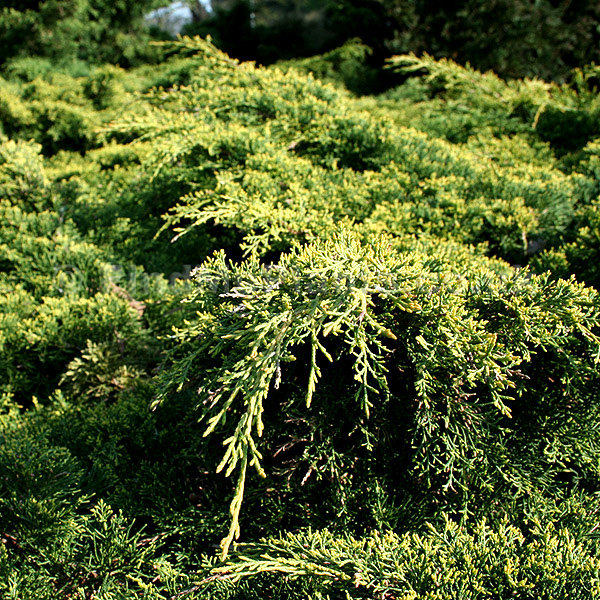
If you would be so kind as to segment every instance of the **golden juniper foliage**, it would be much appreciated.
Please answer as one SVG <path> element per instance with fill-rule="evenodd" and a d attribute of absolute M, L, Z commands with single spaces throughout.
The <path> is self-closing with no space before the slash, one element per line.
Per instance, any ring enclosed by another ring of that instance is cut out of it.
<path fill-rule="evenodd" d="M 600 509 L 599 377 L 600 347 L 598 164 L 598 97 L 593 88 L 596 67 L 581 68 L 571 86 L 502 79 L 425 56 L 396 57 L 391 64 L 407 73 L 407 82 L 379 97 L 356 98 L 339 84 L 349 77 L 341 57 L 364 57 L 364 47 L 266 69 L 235 61 L 201 38 L 183 38 L 162 47 L 170 57 L 159 65 L 128 70 L 101 66 L 80 77 L 33 67 L 0 81 L 0 596 L 10 598 L 387 598 L 449 600 L 459 597 L 598 598 L 598 516 Z"/>
<path fill-rule="evenodd" d="M 592 557 L 565 532 L 547 531 L 534 542 L 528 542 L 519 529 L 503 521 L 495 531 L 484 522 L 477 524 L 470 535 L 449 520 L 439 528 L 430 527 L 423 533 L 409 533 L 399 536 L 390 531 L 382 534 L 376 531 L 360 540 L 347 536 L 335 536 L 326 530 L 319 532 L 308 531 L 240 547 L 239 560 L 227 562 L 214 570 L 218 577 L 214 581 L 219 585 L 218 573 L 234 581 L 244 577 L 271 574 L 311 578 L 316 582 L 311 592 L 314 598 L 336 597 L 345 591 L 351 598 L 392 598 L 437 600 L 468 597 L 475 592 L 484 597 L 533 597 L 545 599 L 561 597 L 590 598 L 600 593 L 598 582 L 590 583 L 590 574 L 598 570 L 598 557 Z"/>
<path fill-rule="evenodd" d="M 181 345 L 194 347 L 166 377 L 166 392 L 199 375 L 206 435 L 225 428 L 225 453 L 218 469 L 239 473 L 232 511 L 233 523 L 223 551 L 239 533 L 238 521 L 248 466 L 254 466 L 262 477 L 260 441 L 265 425 L 264 404 L 268 394 L 279 389 L 287 374 L 286 364 L 297 359 L 294 347 L 308 345 L 310 358 L 305 382 L 295 394 L 310 409 L 314 396 L 319 396 L 319 380 L 346 357 L 351 373 L 344 396 L 324 395 L 323 402 L 357 403 L 364 418 L 365 444 L 371 444 L 370 416 L 375 404 L 392 405 L 411 424 L 399 423 L 415 448 L 412 466 L 427 488 L 461 497 L 462 511 L 471 511 L 471 503 L 481 504 L 473 489 L 480 486 L 491 491 L 502 482 L 513 493 L 521 487 L 511 446 L 532 443 L 531 432 L 511 414 L 524 410 L 534 412 L 539 401 L 554 406 L 554 418 L 562 412 L 561 427 L 580 424 L 568 396 L 592 393 L 597 383 L 597 368 L 600 357 L 600 339 L 596 334 L 600 317 L 596 293 L 576 283 L 518 273 L 503 277 L 472 260 L 467 277 L 444 265 L 438 256 L 396 252 L 385 238 L 367 247 L 346 234 L 330 242 L 319 243 L 285 255 L 269 269 L 252 259 L 239 267 L 226 263 L 222 256 L 207 262 L 195 274 L 199 290 L 188 299 L 199 304 L 199 320 L 180 331 Z M 545 379 L 560 375 L 563 385 L 546 391 L 542 400 L 531 388 L 531 377 Z M 197 366 L 208 356 L 217 357 L 217 366 L 208 369 Z M 398 357 L 409 374 L 399 372 Z M 577 352 L 565 350 L 565 341 Z M 538 360 L 541 353 L 549 370 Z"/>

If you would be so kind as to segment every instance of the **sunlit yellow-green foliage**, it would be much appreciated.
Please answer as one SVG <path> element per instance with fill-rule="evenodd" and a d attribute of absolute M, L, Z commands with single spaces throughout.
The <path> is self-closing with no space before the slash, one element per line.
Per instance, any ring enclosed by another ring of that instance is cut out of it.
<path fill-rule="evenodd" d="M 296 584 L 294 591 L 307 593 L 316 598 L 333 597 L 354 588 L 351 598 L 390 598 L 440 600 L 473 596 L 507 598 L 514 597 L 551 599 L 558 597 L 591 598 L 599 595 L 598 581 L 593 578 L 599 567 L 597 558 L 593 558 L 565 531 L 539 532 L 534 541 L 528 541 L 517 528 L 502 521 L 495 530 L 483 522 L 476 525 L 472 534 L 467 534 L 450 521 L 437 529 L 432 527 L 424 533 L 399 536 L 392 533 L 381 535 L 377 532 L 359 540 L 348 537 L 337 537 L 328 532 L 307 532 L 266 541 L 241 549 L 238 561 L 227 563 L 216 571 L 234 580 L 253 575 L 268 590 L 268 575 L 286 576 L 294 581 L 304 577 L 313 583 L 307 591 Z"/>
<path fill-rule="evenodd" d="M 313 59 L 265 68 L 233 60 L 204 39 L 184 38 L 163 46 L 164 63 L 130 70 L 104 65 L 77 75 L 32 62 L 13 65 L 0 86 L 0 596 L 15 599 L 358 598 L 450 600 L 456 598 L 598 598 L 598 534 L 600 507 L 600 303 L 597 290 L 600 240 L 598 95 L 593 87 L 597 67 L 583 67 L 568 86 L 533 80 L 508 81 L 426 56 L 397 56 L 390 65 L 406 72 L 407 82 L 381 96 L 357 98 L 342 86 L 368 49 L 356 45 Z"/>

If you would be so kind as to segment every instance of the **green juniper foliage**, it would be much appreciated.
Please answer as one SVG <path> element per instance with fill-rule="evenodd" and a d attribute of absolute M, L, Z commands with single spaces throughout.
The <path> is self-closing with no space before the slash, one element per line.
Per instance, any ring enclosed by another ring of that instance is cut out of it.
<path fill-rule="evenodd" d="M 205 436 L 221 431 L 225 453 L 217 469 L 238 473 L 230 532 L 224 543 L 224 553 L 239 534 L 239 515 L 249 466 L 263 476 L 261 438 L 270 421 L 264 407 L 270 392 L 275 394 L 285 381 L 288 363 L 297 359 L 295 347 L 309 346 L 300 356 L 309 358 L 304 384 L 297 382 L 293 395 L 310 409 L 313 401 L 357 403 L 366 447 L 385 443 L 377 429 L 371 431 L 370 415 L 376 405 L 391 405 L 389 410 L 404 417 L 396 425 L 411 442 L 412 458 L 402 457 L 422 485 L 465 516 L 482 508 L 481 504 L 504 496 L 525 495 L 531 482 L 522 481 L 516 462 L 527 460 L 519 454 L 538 445 L 536 429 L 544 423 L 544 444 L 557 444 L 563 460 L 572 462 L 563 444 L 572 426 L 591 457 L 595 449 L 595 425 L 588 429 L 586 443 L 582 431 L 597 414 L 595 398 L 600 347 L 597 294 L 579 284 L 518 273 L 503 277 L 481 264 L 471 264 L 468 276 L 449 269 L 434 255 L 395 253 L 387 239 L 365 247 L 348 235 L 288 253 L 277 264 L 266 267 L 254 259 L 239 266 L 226 263 L 223 255 L 203 264 L 194 276 L 199 288 L 189 299 L 198 305 L 198 319 L 179 331 L 176 354 L 190 348 L 163 377 L 165 395 L 176 385 L 178 390 L 191 378 L 198 382 Z M 320 378 L 338 379 L 335 369 L 352 369 L 346 397 L 319 393 Z M 533 461 L 527 472 L 545 468 L 538 485 L 547 487 L 552 470 L 561 471 L 530 453 Z M 549 404 L 554 408 L 551 422 L 543 414 Z M 388 456 L 400 450 L 386 447 Z M 541 385 L 544 390 L 543 400 L 537 395 Z M 531 396 L 531 379 L 537 383 Z M 292 370 L 297 378 L 303 369 Z"/>
<path fill-rule="evenodd" d="M 329 598 L 597 598 L 600 497 L 600 302 L 598 296 L 598 103 L 592 65 L 575 72 L 568 86 L 525 80 L 510 81 L 426 56 L 393 59 L 408 79 L 382 96 L 357 98 L 343 87 L 368 50 L 357 45 L 317 58 L 265 68 L 238 62 L 198 37 L 152 47 L 165 55 L 162 64 L 126 70 L 108 65 L 77 70 L 22 58 L 4 67 L 0 91 L 0 597 L 16 599 Z"/>
<path fill-rule="evenodd" d="M 265 591 L 275 589 L 275 598 L 301 598 L 304 591 L 297 581 L 302 578 L 309 581 L 311 598 L 389 598 L 442 600 L 473 596 L 507 598 L 589 598 L 598 595 L 600 564 L 588 555 L 585 547 L 572 539 L 567 531 L 549 531 L 528 541 L 517 528 L 502 521 L 495 529 L 483 522 L 476 525 L 472 534 L 467 534 L 451 521 L 438 528 L 431 527 L 422 534 L 374 533 L 362 539 L 335 536 L 326 530 L 321 532 L 308 531 L 263 541 L 246 547 L 241 546 L 236 557 L 214 570 L 213 578 L 203 581 L 227 589 L 242 578 L 254 577 Z M 264 574 L 281 574 L 289 582 L 286 587 L 277 581 L 269 588 Z"/>

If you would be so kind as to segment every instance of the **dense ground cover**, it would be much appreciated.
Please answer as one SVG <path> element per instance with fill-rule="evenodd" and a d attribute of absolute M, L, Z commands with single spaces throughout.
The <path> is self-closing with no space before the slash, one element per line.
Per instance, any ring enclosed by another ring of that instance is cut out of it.
<path fill-rule="evenodd" d="M 8 598 L 431 598 L 591 598 L 600 595 L 598 544 L 600 473 L 599 422 L 600 303 L 598 298 L 600 113 L 595 66 L 577 71 L 570 86 L 500 78 L 427 57 L 401 56 L 390 65 L 411 75 L 405 84 L 378 97 L 355 98 L 342 87 L 343 54 L 267 68 L 236 62 L 199 37 L 168 44 L 163 64 L 128 71 L 104 65 L 79 78 L 54 70 L 21 70 L 0 81 L 0 527 L 0 596 Z M 317 64 L 330 83 L 306 74 Z"/>

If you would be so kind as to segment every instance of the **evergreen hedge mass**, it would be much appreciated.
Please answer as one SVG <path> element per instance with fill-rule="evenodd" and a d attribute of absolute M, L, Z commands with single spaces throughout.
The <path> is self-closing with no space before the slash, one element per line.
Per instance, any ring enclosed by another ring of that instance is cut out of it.
<path fill-rule="evenodd" d="M 357 98 L 341 87 L 337 52 L 314 60 L 323 79 L 313 77 L 310 59 L 266 68 L 233 60 L 202 38 L 182 38 L 161 48 L 167 57 L 158 67 L 99 67 L 83 76 L 32 69 L 0 80 L 0 597 L 9 599 L 344 598 L 421 600 L 600 597 L 600 465 L 599 134 L 595 66 L 575 71 L 571 85 L 502 78 L 425 55 L 394 57 L 389 66 L 406 74 L 406 83 L 380 96 Z M 360 46 L 342 51 L 358 57 L 366 50 Z"/>

